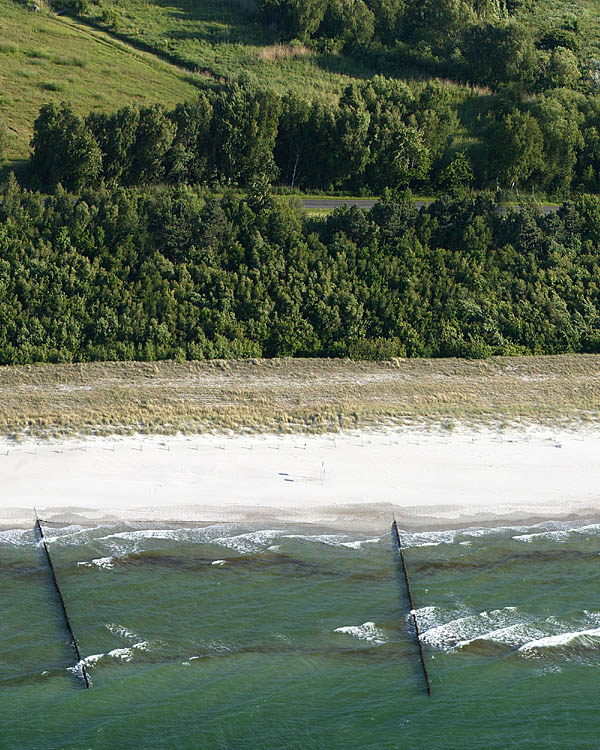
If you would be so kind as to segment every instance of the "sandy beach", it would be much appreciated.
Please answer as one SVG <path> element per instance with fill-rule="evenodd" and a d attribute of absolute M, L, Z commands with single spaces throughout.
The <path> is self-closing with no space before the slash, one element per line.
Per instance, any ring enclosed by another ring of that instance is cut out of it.
<path fill-rule="evenodd" d="M 394 515 L 405 529 L 448 528 L 552 519 L 600 518 L 600 430 L 560 431 L 538 428 L 497 431 L 488 428 L 477 430 L 458 427 L 452 431 L 412 429 L 350 431 L 335 435 L 260 435 L 136 436 L 0 444 L 0 523 L 4 526 L 31 525 L 35 506 L 40 516 L 50 521 L 94 523 L 119 519 L 204 522 L 311 523 L 333 528 L 370 532 L 385 531 Z"/>

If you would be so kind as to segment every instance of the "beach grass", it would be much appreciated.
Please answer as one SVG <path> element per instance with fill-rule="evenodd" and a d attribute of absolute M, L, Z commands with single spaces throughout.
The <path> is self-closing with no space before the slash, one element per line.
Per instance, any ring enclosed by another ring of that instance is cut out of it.
<path fill-rule="evenodd" d="M 345 429 L 419 424 L 452 431 L 457 425 L 507 427 L 537 423 L 577 427 L 597 424 L 600 414 L 600 358 L 594 355 L 560 355 L 480 360 L 436 359 L 396 360 L 376 363 L 318 359 L 288 359 L 191 362 L 115 362 L 57 365 L 4 366 L 0 368 L 0 435 L 17 440 L 29 437 L 56 438 L 71 435 L 99 435 L 143 433 L 171 434 L 213 431 L 260 432 L 336 432 Z"/>

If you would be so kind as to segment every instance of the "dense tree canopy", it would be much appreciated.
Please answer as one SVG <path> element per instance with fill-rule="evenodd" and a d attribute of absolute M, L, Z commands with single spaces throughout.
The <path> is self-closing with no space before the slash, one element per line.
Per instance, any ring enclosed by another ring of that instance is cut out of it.
<path fill-rule="evenodd" d="M 84 121 L 67 104 L 43 106 L 36 121 L 32 143 L 31 185 L 52 190 L 59 184 L 73 192 L 104 183 L 128 186 L 163 183 L 250 187 L 257 182 L 276 182 L 307 190 L 342 190 L 380 194 L 386 189 L 414 189 L 435 192 L 446 188 L 449 164 L 464 165 L 461 171 L 454 170 L 452 182 L 479 189 L 514 188 L 536 189 L 565 197 L 571 190 L 598 191 L 600 97 L 560 87 L 521 101 L 508 93 L 489 98 L 476 120 L 477 138 L 458 136 L 464 126 L 451 90 L 438 83 L 412 84 L 378 76 L 347 87 L 337 103 L 309 102 L 293 94 L 281 97 L 243 82 L 200 94 L 195 101 L 184 103 L 169 111 L 157 105 L 138 109 L 127 107 L 112 114 L 91 113 Z"/>
<path fill-rule="evenodd" d="M 228 193 L 219 201 L 182 187 L 144 192 L 103 188 L 76 196 L 59 188 L 51 198 L 24 191 L 12 179 L 5 189 L 0 210 L 0 363 L 59 361 L 267 356 L 343 356 L 374 358 L 396 356 L 484 356 L 495 354 L 600 351 L 600 199 L 584 195 L 548 217 L 525 206 L 521 212 L 499 217 L 491 200 L 481 196 L 443 199 L 418 212 L 411 201 L 379 203 L 368 214 L 356 208 L 339 210 L 325 220 L 308 220 L 293 204 L 252 196 L 245 200 Z"/>

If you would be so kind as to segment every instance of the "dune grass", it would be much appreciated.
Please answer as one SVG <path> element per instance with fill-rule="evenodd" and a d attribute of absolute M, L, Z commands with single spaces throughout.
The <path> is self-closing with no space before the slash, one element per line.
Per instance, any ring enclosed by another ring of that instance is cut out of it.
<path fill-rule="evenodd" d="M 174 363 L 101 363 L 0 367 L 0 434 L 14 439 L 82 434 L 128 434 L 134 432 L 168 434 L 234 430 L 240 432 L 335 432 L 346 428 L 420 424 L 452 429 L 457 423 L 502 426 L 536 423 L 570 426 L 595 425 L 600 417 L 600 358 L 590 354 L 480 360 L 397 360 L 381 363 L 334 360 L 281 359 Z"/>

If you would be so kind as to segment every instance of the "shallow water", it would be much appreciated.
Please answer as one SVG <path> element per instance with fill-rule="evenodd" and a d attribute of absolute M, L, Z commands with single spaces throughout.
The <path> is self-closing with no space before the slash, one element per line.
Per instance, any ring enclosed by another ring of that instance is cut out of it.
<path fill-rule="evenodd" d="M 600 524 L 545 523 L 532 526 L 402 534 L 432 690 L 431 699 L 425 691 L 400 572 L 389 532 L 378 538 L 292 528 L 262 529 L 223 524 L 200 528 L 127 524 L 94 527 L 45 525 L 46 535 L 67 606 L 94 687 L 84 691 L 43 553 L 31 530 L 0 531 L 0 587 L 4 611 L 0 623 L 0 748 L 324 748 L 572 748 L 599 748 L 598 681 L 600 662 Z"/>

